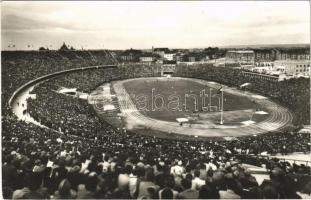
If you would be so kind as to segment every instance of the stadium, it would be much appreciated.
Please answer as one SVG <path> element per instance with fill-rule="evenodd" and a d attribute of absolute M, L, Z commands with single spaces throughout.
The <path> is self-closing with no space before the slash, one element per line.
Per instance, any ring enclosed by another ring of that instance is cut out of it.
<path fill-rule="evenodd" d="M 3 163 L 7 166 L 17 162 L 25 172 L 32 166 L 39 172 L 49 170 L 51 180 L 63 180 L 50 170 L 61 169 L 63 165 L 80 170 L 98 170 L 89 164 L 87 168 L 83 169 L 83 161 L 75 161 L 68 157 L 84 158 L 87 162 L 94 163 L 100 162 L 102 153 L 105 162 L 126 166 L 123 159 L 128 158 L 132 163 L 153 164 L 156 159 L 165 166 L 180 166 L 181 162 L 191 170 L 200 169 L 201 163 L 209 163 L 221 167 L 221 159 L 227 160 L 224 164 L 234 167 L 239 163 L 252 173 L 260 183 L 269 177 L 269 170 L 286 170 L 286 166 L 292 166 L 291 170 L 298 170 L 302 173 L 296 191 L 306 192 L 306 185 L 309 180 L 309 163 L 305 160 L 278 159 L 273 156 L 280 154 L 284 155 L 296 152 L 308 153 L 310 149 L 310 135 L 299 131 L 302 124 L 309 124 L 308 109 L 309 80 L 304 78 L 279 82 L 256 80 L 242 75 L 241 69 L 224 67 L 215 67 L 211 64 L 184 66 L 176 66 L 167 77 L 161 65 L 135 63 L 121 64 L 106 50 L 100 51 L 62 51 L 26 52 L 20 51 L 2 52 L 2 81 L 3 85 L 2 106 Z M 4 195 L 10 195 L 10 189 L 23 187 L 18 177 L 14 178 L 3 172 L 4 187 L 3 191 Z M 46 186 L 52 190 L 57 190 L 58 181 L 54 184 L 45 182 Z M 116 180 L 107 178 L 109 187 Z M 241 191 L 240 195 L 252 195 Z M 303 100 L 305 107 L 298 106 Z M 112 195 L 108 198 L 121 198 Z M 251 186 L 256 188 L 257 181 Z M 87 161 L 91 154 L 93 159 Z M 108 194 L 100 192 L 96 195 Z"/>
<path fill-rule="evenodd" d="M 310 76 L 311 69 L 310 56 L 310 10 L 308 1 L 231 1 L 56 1 L 2 1 L 1 6 L 1 169 L 0 198 L 7 199 L 235 199 L 311 199 L 311 175 Z"/>

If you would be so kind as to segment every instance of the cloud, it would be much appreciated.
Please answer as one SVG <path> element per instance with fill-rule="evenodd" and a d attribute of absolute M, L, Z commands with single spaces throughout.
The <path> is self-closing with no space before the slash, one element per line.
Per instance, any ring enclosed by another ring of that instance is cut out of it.
<path fill-rule="evenodd" d="M 305 19 L 300 19 L 286 18 L 288 19 L 277 17 L 273 17 L 267 16 L 266 18 L 258 20 L 259 21 L 254 21 L 246 23 L 242 23 L 241 26 L 244 27 L 250 28 L 257 27 L 267 27 L 291 25 L 303 24 L 307 24 L 309 20 Z"/>
<path fill-rule="evenodd" d="M 47 31 L 53 29 L 63 29 L 69 31 L 98 31 L 103 30 L 99 27 L 93 27 L 88 25 L 84 26 L 79 26 L 76 24 L 68 22 L 60 21 L 53 21 L 49 19 L 31 18 L 20 16 L 13 14 L 7 14 L 9 15 L 4 15 L 2 18 L 2 23 L 1 25 L 4 30 L 20 31 L 31 30 L 40 30 L 47 29 Z"/>
<path fill-rule="evenodd" d="M 110 48 L 147 48 L 153 45 L 183 47 L 201 45 L 225 45 L 229 42 L 239 44 L 250 43 L 254 44 L 264 40 L 269 43 L 283 42 L 275 35 L 282 35 L 281 39 L 286 41 L 286 35 L 292 41 L 304 43 L 309 41 L 309 15 L 308 2 L 296 2 L 284 1 L 272 2 L 262 1 L 233 2 L 225 1 L 165 2 L 146 2 L 142 1 L 128 2 L 114 2 L 110 1 L 104 2 L 58 2 L 54 1 L 40 2 L 2 2 L 2 41 L 6 44 L 13 42 L 22 47 L 25 43 L 32 42 L 38 45 L 42 44 L 51 43 L 56 46 L 63 41 L 71 42 L 77 45 L 88 43 L 88 46 L 98 47 L 99 44 L 106 44 Z"/>
<path fill-rule="evenodd" d="M 20 30 L 22 31 L 26 29 L 30 30 L 31 29 L 44 29 L 49 28 L 51 24 L 48 23 L 44 21 L 37 20 L 25 18 L 26 17 L 19 16 L 12 14 L 8 14 L 10 15 L 4 15 L 2 18 L 2 29 L 15 30 Z"/>

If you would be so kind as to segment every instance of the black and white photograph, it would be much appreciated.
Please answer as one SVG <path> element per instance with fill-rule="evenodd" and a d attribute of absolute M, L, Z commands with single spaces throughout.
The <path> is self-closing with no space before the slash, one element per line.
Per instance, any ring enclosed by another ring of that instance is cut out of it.
<path fill-rule="evenodd" d="M 289 1 L 245 1 L 1 1 L 1 164 L 0 199 L 311 199 L 310 53 L 310 0 Z"/>

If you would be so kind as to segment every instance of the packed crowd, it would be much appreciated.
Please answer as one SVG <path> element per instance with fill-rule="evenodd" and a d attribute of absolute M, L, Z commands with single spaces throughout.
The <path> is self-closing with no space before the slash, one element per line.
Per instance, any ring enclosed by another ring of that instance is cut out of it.
<path fill-rule="evenodd" d="M 122 64 L 118 66 L 120 75 L 122 79 L 136 78 L 143 77 L 157 77 L 161 76 L 161 65 L 157 64 L 146 64 L 140 63 L 142 64 L 137 63 L 133 64 L 134 63 L 130 63 L 128 64 Z"/>
<path fill-rule="evenodd" d="M 176 76 L 197 78 L 214 81 L 225 84 L 229 86 L 238 87 L 245 83 L 251 83 L 246 89 L 263 95 L 268 96 L 281 103 L 292 110 L 296 117 L 294 123 L 295 125 L 310 124 L 310 79 L 301 77 L 297 79 L 293 79 L 276 82 L 267 80 L 263 80 L 259 78 L 255 78 L 243 75 L 241 69 L 232 68 L 226 67 L 215 67 L 211 65 L 202 64 L 204 65 L 188 66 L 178 66 L 176 69 Z"/>
<path fill-rule="evenodd" d="M 77 135 L 84 135 L 89 138 L 100 137 L 105 127 L 100 127 L 106 123 L 101 122 L 95 113 L 90 107 L 85 100 L 57 93 L 57 90 L 63 87 L 69 88 L 73 87 L 77 87 L 79 91 L 89 92 L 93 90 L 104 81 L 109 81 L 116 69 L 103 69 L 86 72 L 76 72 L 68 75 L 64 75 L 46 82 L 36 87 L 33 92 L 36 96 L 36 99 L 28 99 L 29 113 L 39 121 L 45 125 L 56 130 L 63 130 L 60 132 L 74 133 Z M 240 153 L 244 153 L 251 148 L 252 153 L 259 154 L 265 151 L 270 154 L 296 152 L 308 152 L 310 147 L 308 143 L 310 137 L 306 134 L 299 134 L 287 131 L 274 134 L 267 134 L 256 137 L 243 137 L 240 142 L 235 142 L 235 148 L 240 149 Z M 88 79 L 92 76 L 92 80 Z"/>
<path fill-rule="evenodd" d="M 303 165 L 292 165 L 274 160 L 250 160 L 248 156 L 235 154 L 244 150 L 238 150 L 244 145 L 236 146 L 237 141 L 229 142 L 211 142 L 167 140 L 139 135 L 119 130 L 115 130 L 107 125 L 102 132 L 102 136 L 97 138 L 86 138 L 65 133 L 61 133 L 22 122 L 17 123 L 13 117 L 3 119 L 3 146 L 2 150 L 3 160 L 3 193 L 5 198 L 23 198 L 38 199 L 49 198 L 56 199 L 79 198 L 118 198 L 127 199 L 131 198 L 144 199 L 159 198 L 163 199 L 176 198 L 184 199 L 203 198 L 297 198 L 304 195 L 310 195 L 310 167 Z M 270 180 L 266 180 L 259 184 L 247 168 L 243 167 L 240 162 L 258 165 L 265 164 L 270 173 Z"/>
<path fill-rule="evenodd" d="M 19 87 L 27 82 L 45 75 L 64 70 L 75 68 L 91 66 L 98 65 L 113 64 L 109 54 L 105 51 L 1 51 L 2 81 L 2 107 L 7 107 L 8 100 L 14 91 Z"/>
<path fill-rule="evenodd" d="M 57 93 L 58 89 L 62 87 L 74 87 L 83 92 L 89 92 L 104 81 L 121 78 L 140 77 L 147 73 L 151 76 L 157 76 L 159 72 L 152 66 L 144 67 L 144 72 L 139 71 L 140 66 L 124 66 L 117 69 L 118 76 L 114 76 L 114 68 L 109 72 L 93 71 L 75 73 L 58 77 L 37 86 L 33 91 L 36 95 L 36 99 L 28 99 L 28 112 L 36 119 L 52 129 L 41 128 L 35 125 L 19 121 L 9 110 L 5 110 L 2 120 L 2 156 L 3 192 L 4 198 L 22 198 L 39 199 L 48 198 L 57 199 L 80 198 L 88 198 L 157 199 L 231 198 L 299 198 L 305 195 L 310 195 L 310 166 L 291 164 L 265 158 L 250 157 L 265 152 L 272 154 L 278 153 L 303 152 L 310 152 L 310 135 L 297 133 L 283 132 L 242 138 L 231 141 L 203 141 L 197 140 L 163 139 L 148 135 L 142 135 L 114 128 L 97 117 L 86 101 Z M 259 184 L 251 172 L 240 163 L 247 163 L 259 166 L 265 165 L 270 174 L 270 180 L 266 180 Z M 221 82 L 222 72 L 215 72 L 215 76 L 198 73 L 196 69 L 189 69 L 191 74 L 183 74 L 188 77 L 207 78 Z M 237 79 L 231 75 L 224 83 L 228 84 Z"/>

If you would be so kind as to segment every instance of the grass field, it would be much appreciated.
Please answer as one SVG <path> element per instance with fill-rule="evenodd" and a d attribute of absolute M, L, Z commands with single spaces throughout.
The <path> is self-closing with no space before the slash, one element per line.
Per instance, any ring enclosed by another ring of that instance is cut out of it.
<path fill-rule="evenodd" d="M 189 80 L 175 79 L 174 78 L 168 79 L 165 78 L 161 79 L 153 79 L 143 80 L 137 79 L 127 82 L 124 87 L 130 95 L 133 102 L 142 114 L 155 119 L 176 122 L 176 118 L 190 117 L 196 123 L 203 123 L 208 119 L 214 121 L 219 120 L 219 112 L 216 112 L 219 106 L 219 101 L 220 95 L 216 89 L 212 87 L 211 94 L 211 104 L 214 108 L 215 112 L 211 112 L 202 110 L 202 106 L 207 107 L 209 102 L 210 87 L 200 83 Z M 239 123 L 250 119 L 254 110 L 257 109 L 264 110 L 259 104 L 245 97 L 240 96 L 227 93 L 224 90 L 224 109 L 225 113 L 224 118 L 228 123 Z M 254 115 L 252 119 L 257 122 L 262 120 L 268 116 Z M 208 96 L 205 97 L 205 105 L 202 97 L 203 89 Z M 197 102 L 195 106 L 195 98 Z"/>

